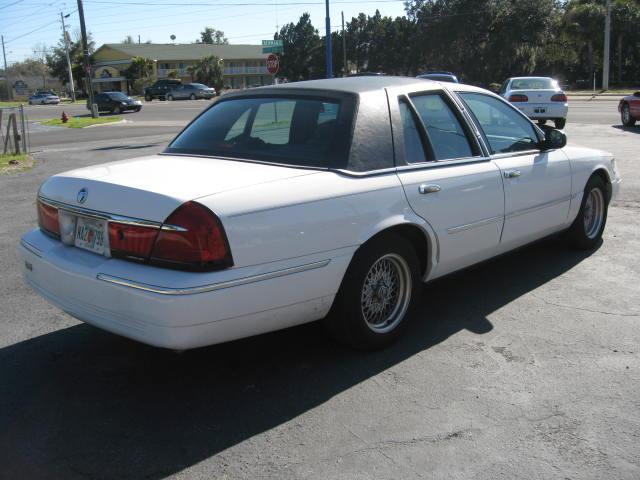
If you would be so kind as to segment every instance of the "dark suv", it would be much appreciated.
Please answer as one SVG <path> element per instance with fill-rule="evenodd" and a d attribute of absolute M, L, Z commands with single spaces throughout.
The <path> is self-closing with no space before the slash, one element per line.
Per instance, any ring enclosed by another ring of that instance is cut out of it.
<path fill-rule="evenodd" d="M 145 101 L 151 102 L 153 98 L 156 98 L 164 100 L 168 91 L 173 89 L 182 84 L 181 80 L 177 79 L 162 79 L 164 80 L 159 80 L 150 86 L 145 88 L 144 92 L 145 96 Z"/>
<path fill-rule="evenodd" d="M 98 111 L 108 111 L 117 114 L 128 110 L 132 110 L 138 113 L 142 108 L 141 101 L 135 100 L 121 92 L 104 92 L 95 95 L 94 100 L 98 107 Z M 87 108 L 90 109 L 89 101 L 87 99 Z"/>

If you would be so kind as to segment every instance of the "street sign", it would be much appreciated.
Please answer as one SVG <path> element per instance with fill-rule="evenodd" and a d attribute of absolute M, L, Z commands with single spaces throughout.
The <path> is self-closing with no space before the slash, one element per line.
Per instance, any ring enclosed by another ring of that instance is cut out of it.
<path fill-rule="evenodd" d="M 276 75 L 279 69 L 279 58 L 278 56 L 274 54 L 270 54 L 267 59 L 267 70 L 270 74 L 275 75 Z"/>
<path fill-rule="evenodd" d="M 282 53 L 283 51 L 283 47 L 281 46 L 279 46 L 265 47 L 263 45 L 262 49 L 262 53 L 264 54 L 271 53 Z"/>
<path fill-rule="evenodd" d="M 262 40 L 262 54 L 283 53 L 283 40 L 279 39 L 277 40 Z"/>
<path fill-rule="evenodd" d="M 283 40 L 279 39 L 277 40 L 262 40 L 262 46 L 265 47 L 272 47 L 276 46 L 283 47 Z"/>

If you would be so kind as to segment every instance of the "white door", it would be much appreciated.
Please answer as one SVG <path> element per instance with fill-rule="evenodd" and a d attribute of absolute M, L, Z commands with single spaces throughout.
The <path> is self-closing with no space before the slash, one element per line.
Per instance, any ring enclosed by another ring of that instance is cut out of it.
<path fill-rule="evenodd" d="M 541 151 L 538 147 L 539 139 L 531 122 L 504 102 L 491 96 L 479 93 L 461 92 L 460 95 L 475 116 L 483 132 L 494 162 L 499 168 L 503 177 L 505 196 L 505 221 L 501 241 L 501 250 L 507 250 L 545 236 L 559 230 L 565 226 L 569 212 L 571 188 L 571 171 L 568 159 L 562 150 Z"/>
<path fill-rule="evenodd" d="M 504 209 L 504 193 L 499 169 L 492 161 L 482 155 L 480 148 L 453 102 L 441 91 L 415 93 L 407 96 L 389 93 L 396 152 L 397 171 L 409 203 L 414 211 L 431 225 L 437 237 L 439 250 L 438 263 L 431 277 L 437 277 L 491 257 L 496 252 L 502 228 Z"/>

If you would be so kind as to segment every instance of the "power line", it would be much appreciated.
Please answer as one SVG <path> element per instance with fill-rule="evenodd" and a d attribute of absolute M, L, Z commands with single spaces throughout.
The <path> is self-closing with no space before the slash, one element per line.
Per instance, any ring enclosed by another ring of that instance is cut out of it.
<path fill-rule="evenodd" d="M 239 3 L 167 3 L 161 5 L 172 6 L 239 6 L 275 6 L 275 3 L 254 3 L 243 2 Z M 404 2 L 407 0 L 344 0 L 342 1 L 335 1 L 331 3 L 350 4 L 360 4 L 383 3 L 395 3 Z M 126 5 L 157 6 L 157 4 L 150 2 L 118 2 L 106 0 L 93 0 L 89 3 L 98 4 Z M 324 5 L 324 2 L 286 2 L 284 3 L 278 3 L 278 5 Z"/>
<path fill-rule="evenodd" d="M 1 6 L 0 9 L 1 10 L 25 1 L 26 0 L 18 0 L 14 2 L 4 6 Z"/>

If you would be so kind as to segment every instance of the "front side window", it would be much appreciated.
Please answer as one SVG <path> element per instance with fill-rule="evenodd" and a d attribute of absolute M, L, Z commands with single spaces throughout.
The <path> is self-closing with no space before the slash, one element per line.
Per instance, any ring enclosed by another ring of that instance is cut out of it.
<path fill-rule="evenodd" d="M 411 95 L 410 98 L 426 129 L 428 139 L 433 149 L 435 160 L 440 160 L 464 158 L 473 156 L 473 152 L 466 134 L 459 120 L 440 94 L 422 94 L 420 95 Z"/>
<path fill-rule="evenodd" d="M 517 111 L 512 107 L 501 100 L 485 94 L 468 92 L 458 92 L 461 98 L 475 117 L 493 154 L 524 151 L 536 149 L 539 141 L 533 125 Z"/>
<path fill-rule="evenodd" d="M 172 142 L 165 152 L 172 153 L 198 154 L 207 156 L 255 160 L 291 165 L 324 168 L 346 168 L 349 147 L 351 119 L 343 116 L 341 100 L 310 98 L 262 97 L 222 100 L 203 113 Z"/>

